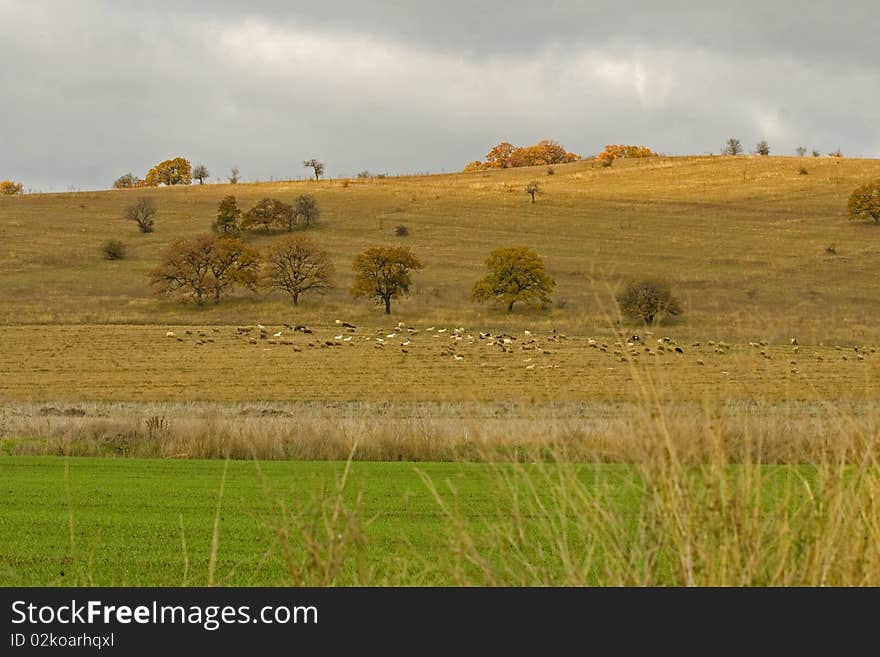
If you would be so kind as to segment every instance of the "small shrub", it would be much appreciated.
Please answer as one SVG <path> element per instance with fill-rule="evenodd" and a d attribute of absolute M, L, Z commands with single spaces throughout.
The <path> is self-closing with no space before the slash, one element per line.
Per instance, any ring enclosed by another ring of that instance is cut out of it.
<path fill-rule="evenodd" d="M 555 170 L 553 166 L 548 166 L 546 171 L 547 175 L 553 175 L 555 174 Z"/>
<path fill-rule="evenodd" d="M 357 178 L 360 179 L 368 179 L 372 177 L 372 174 L 367 170 L 363 170 L 357 174 Z"/>
<path fill-rule="evenodd" d="M 128 173 L 121 176 L 113 182 L 113 189 L 123 189 L 134 188 L 143 186 L 143 180 L 131 173 Z"/>
<path fill-rule="evenodd" d="M 622 313 L 632 318 L 641 320 L 648 324 L 653 324 L 662 317 L 680 315 L 682 311 L 679 301 L 674 297 L 668 284 L 660 280 L 646 279 L 630 283 L 617 298 Z"/>
<path fill-rule="evenodd" d="M 398 225 L 395 229 L 395 235 L 398 237 L 405 237 L 409 236 L 409 230 L 407 226 L 403 225 Z"/>
<path fill-rule="evenodd" d="M 604 168 L 608 168 L 612 166 L 614 162 L 614 158 L 606 157 L 600 157 L 599 160 L 600 166 Z"/>
<path fill-rule="evenodd" d="M 825 248 L 825 253 L 829 255 L 836 255 L 837 253 L 835 244 L 832 244 Z"/>
<path fill-rule="evenodd" d="M 831 157 L 838 158 L 842 158 L 843 154 L 840 148 L 839 148 L 834 151 L 830 152 L 829 155 Z"/>
<path fill-rule="evenodd" d="M 813 150 L 812 153 L 812 157 L 817 158 L 821 156 L 821 153 L 817 150 Z"/>
<path fill-rule="evenodd" d="M 798 168 L 798 174 L 801 175 L 808 175 L 809 173 L 806 167 L 802 166 Z"/>
<path fill-rule="evenodd" d="M 126 246 L 122 241 L 110 239 L 102 245 L 102 252 L 105 259 L 110 260 L 120 260 L 125 257 L 127 250 Z"/>
<path fill-rule="evenodd" d="M 384 179 L 388 176 L 387 175 L 386 173 L 376 174 L 376 178 L 380 179 Z"/>

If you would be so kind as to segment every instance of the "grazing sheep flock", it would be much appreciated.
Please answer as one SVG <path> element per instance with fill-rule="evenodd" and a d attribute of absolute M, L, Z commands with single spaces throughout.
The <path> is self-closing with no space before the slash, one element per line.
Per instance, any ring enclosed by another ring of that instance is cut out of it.
<path fill-rule="evenodd" d="M 414 354 L 462 363 L 473 361 L 484 367 L 488 364 L 480 361 L 491 355 L 522 355 L 521 368 L 529 370 L 564 368 L 566 356 L 573 350 L 591 350 L 602 359 L 617 363 L 665 363 L 683 360 L 702 367 L 712 359 L 720 359 L 732 353 L 752 353 L 762 360 L 786 359 L 792 375 L 799 373 L 798 364 L 805 359 L 820 362 L 829 357 L 829 348 L 822 346 L 805 358 L 800 355 L 800 341 L 792 337 L 787 344 L 772 345 L 766 340 L 748 341 L 748 348 L 723 341 L 683 341 L 647 330 L 626 338 L 567 336 L 554 329 L 544 332 L 526 328 L 521 334 L 468 329 L 464 327 L 416 327 L 400 322 L 390 328 L 383 327 L 368 329 L 337 319 L 332 324 L 310 328 L 303 325 L 284 324 L 280 327 L 268 328 L 261 324 L 234 327 L 228 334 L 218 327 L 206 329 L 185 329 L 182 336 L 169 329 L 165 335 L 179 342 L 189 342 L 198 347 L 208 346 L 225 338 L 267 350 L 285 348 L 294 354 L 313 349 L 366 348 L 407 356 Z M 861 346 L 844 347 L 836 344 L 833 349 L 841 361 L 861 362 L 876 352 L 876 348 Z M 558 352 L 562 344 L 566 345 L 565 353 Z M 730 374 L 722 368 L 721 374 Z"/>

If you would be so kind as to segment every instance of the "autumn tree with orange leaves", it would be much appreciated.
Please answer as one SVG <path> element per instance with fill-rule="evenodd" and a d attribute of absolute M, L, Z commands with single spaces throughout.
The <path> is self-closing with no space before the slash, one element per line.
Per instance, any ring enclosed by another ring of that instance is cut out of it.
<path fill-rule="evenodd" d="M 518 147 L 508 142 L 502 142 L 493 147 L 487 154 L 485 162 L 478 161 L 470 162 L 463 171 L 469 172 L 493 169 L 500 169 L 530 166 L 542 166 L 572 162 L 581 159 L 579 155 L 569 152 L 556 141 L 545 139 L 531 146 L 523 147 Z"/>
<path fill-rule="evenodd" d="M 597 156 L 598 160 L 603 163 L 610 163 L 617 159 L 646 158 L 659 156 L 659 154 L 644 146 L 624 145 L 612 145 L 606 146 L 602 153 Z"/>

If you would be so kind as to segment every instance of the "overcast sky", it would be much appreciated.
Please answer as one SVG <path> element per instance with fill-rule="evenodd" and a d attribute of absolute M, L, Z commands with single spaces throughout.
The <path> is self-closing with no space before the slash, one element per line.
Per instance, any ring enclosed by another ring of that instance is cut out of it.
<path fill-rule="evenodd" d="M 392 173 L 457 171 L 501 140 L 523 145 L 551 137 L 577 153 L 594 155 L 607 143 L 643 144 L 668 154 L 719 152 L 726 138 L 737 135 L 748 149 L 766 138 L 774 153 L 791 154 L 798 145 L 827 152 L 840 146 L 846 156 L 880 156 L 880 53 L 878 49 L 876 0 L 684 0 L 609 2 L 481 0 L 295 2 L 290 0 L 206 1 L 0 0 L 0 179 L 13 178 L 38 191 L 103 188 L 128 170 L 142 177 L 151 164 L 180 155 L 207 165 L 214 179 L 237 165 L 247 180 L 305 177 L 302 161 L 315 156 L 326 163 L 328 176 L 352 175 L 363 169 Z"/>

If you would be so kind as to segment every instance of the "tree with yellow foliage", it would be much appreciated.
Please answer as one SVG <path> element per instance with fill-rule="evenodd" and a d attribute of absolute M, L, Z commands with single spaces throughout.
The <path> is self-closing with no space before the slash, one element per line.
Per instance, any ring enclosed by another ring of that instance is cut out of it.
<path fill-rule="evenodd" d="M 412 284 L 410 272 L 421 270 L 423 265 L 408 247 L 372 247 L 359 254 L 352 265 L 355 275 L 355 282 L 349 293 L 355 298 L 364 297 L 375 300 L 378 304 L 384 304 L 385 314 L 391 314 L 391 300 L 408 293 Z"/>
<path fill-rule="evenodd" d="M 3 180 L 0 184 L 0 194 L 5 195 L 18 195 L 23 194 L 23 184 L 14 182 L 9 180 Z"/>
<path fill-rule="evenodd" d="M 880 224 L 880 179 L 868 183 L 854 190 L 848 201 L 848 208 L 851 219 L 872 219 L 876 224 Z"/>
<path fill-rule="evenodd" d="M 164 161 L 156 165 L 148 172 L 144 181 L 144 185 L 154 187 L 163 184 L 169 186 L 181 184 L 188 185 L 192 183 L 192 168 L 190 162 L 184 158 L 180 157 Z"/>
<path fill-rule="evenodd" d="M 515 303 L 521 302 L 539 305 L 550 304 L 550 295 L 556 285 L 554 280 L 547 274 L 544 263 L 535 251 L 527 247 L 515 247 L 494 250 L 485 263 L 490 272 L 475 284 L 471 294 L 472 301 L 477 302 L 495 300 L 505 305 L 508 312 L 512 311 Z"/>

